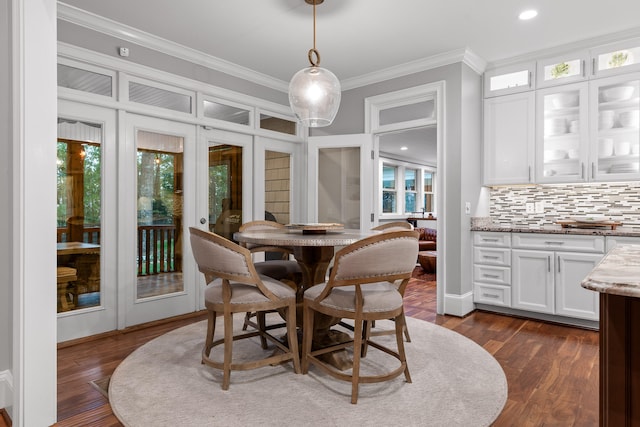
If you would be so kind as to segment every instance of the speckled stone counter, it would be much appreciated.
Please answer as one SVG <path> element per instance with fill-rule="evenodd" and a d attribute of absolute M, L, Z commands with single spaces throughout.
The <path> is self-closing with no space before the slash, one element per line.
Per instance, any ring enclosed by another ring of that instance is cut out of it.
<path fill-rule="evenodd" d="M 640 426 L 640 350 L 640 245 L 619 245 L 608 252 L 605 257 L 582 282 L 583 287 L 600 293 L 600 426 Z"/>
<path fill-rule="evenodd" d="M 563 228 L 558 225 L 554 225 L 538 227 L 511 225 L 511 226 L 496 224 L 495 225 L 477 226 L 472 227 L 470 231 L 501 232 L 526 233 L 557 234 L 584 235 L 613 236 L 617 236 L 640 237 L 640 228 L 624 227 L 618 227 L 614 230 L 605 227 L 597 228 L 581 228 L 571 227 Z"/>

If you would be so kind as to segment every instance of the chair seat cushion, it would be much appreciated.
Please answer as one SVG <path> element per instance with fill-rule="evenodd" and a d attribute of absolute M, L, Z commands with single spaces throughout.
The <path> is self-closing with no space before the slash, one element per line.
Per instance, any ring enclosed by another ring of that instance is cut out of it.
<path fill-rule="evenodd" d="M 234 282 L 230 282 L 232 290 L 231 304 L 250 304 L 270 301 L 267 297 L 261 293 L 257 286 Z M 273 294 L 282 299 L 295 298 L 295 291 L 284 283 L 266 276 L 261 275 L 260 277 L 263 283 Z M 220 304 L 223 302 L 222 291 L 222 279 L 216 279 L 207 286 L 204 293 L 205 304 L 210 303 Z"/>
<path fill-rule="evenodd" d="M 258 274 L 264 275 L 279 280 L 284 279 L 288 279 L 295 275 L 302 273 L 300 267 L 296 261 L 290 260 L 268 260 L 270 261 L 257 262 L 253 264 Z"/>
<path fill-rule="evenodd" d="M 394 310 L 402 306 L 403 302 L 402 297 L 395 286 L 387 282 L 379 282 L 361 286 L 364 301 L 363 312 L 368 313 Z M 320 304 L 325 307 L 353 312 L 355 313 L 355 286 L 344 286 L 340 287 L 334 287 L 331 292 Z M 313 300 L 322 292 L 325 286 L 321 284 L 313 286 L 305 291 L 304 298 Z"/>

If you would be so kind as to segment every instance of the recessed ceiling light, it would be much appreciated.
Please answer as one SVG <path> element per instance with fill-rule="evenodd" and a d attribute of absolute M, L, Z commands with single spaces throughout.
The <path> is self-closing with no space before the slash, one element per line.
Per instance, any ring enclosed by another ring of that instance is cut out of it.
<path fill-rule="evenodd" d="M 519 18 L 521 20 L 528 20 L 533 18 L 537 16 L 538 12 L 535 10 L 527 10 L 520 13 Z"/>
<path fill-rule="evenodd" d="M 400 149 L 403 151 L 408 150 L 408 147 L 406 146 L 402 146 Z"/>

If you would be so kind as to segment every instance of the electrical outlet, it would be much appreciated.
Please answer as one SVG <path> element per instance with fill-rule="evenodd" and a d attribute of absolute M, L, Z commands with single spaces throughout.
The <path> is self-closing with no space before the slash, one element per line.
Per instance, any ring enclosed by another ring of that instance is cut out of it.
<path fill-rule="evenodd" d="M 465 202 L 465 214 L 470 215 L 471 213 L 471 203 L 469 202 Z"/>
<path fill-rule="evenodd" d="M 526 213 L 535 213 L 535 204 L 533 203 L 525 203 Z"/>
<path fill-rule="evenodd" d="M 538 201 L 540 202 L 535 202 L 535 213 L 544 213 L 544 202 L 542 201 Z"/>

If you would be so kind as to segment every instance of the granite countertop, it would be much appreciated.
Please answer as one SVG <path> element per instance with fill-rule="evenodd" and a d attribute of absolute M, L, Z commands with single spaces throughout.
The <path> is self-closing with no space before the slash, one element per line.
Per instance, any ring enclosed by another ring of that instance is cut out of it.
<path fill-rule="evenodd" d="M 612 249 L 581 283 L 584 288 L 599 292 L 622 296 L 633 297 L 640 298 L 640 245 L 619 245 Z"/>
<path fill-rule="evenodd" d="M 589 235 L 604 236 L 619 236 L 640 237 L 640 228 L 626 227 L 618 226 L 614 231 L 610 227 L 588 228 L 581 228 L 571 227 L 563 228 L 559 225 L 551 225 L 539 227 L 521 225 L 514 225 L 490 224 L 492 225 L 472 226 L 470 231 L 501 232 L 534 233 L 549 234 Z"/>

